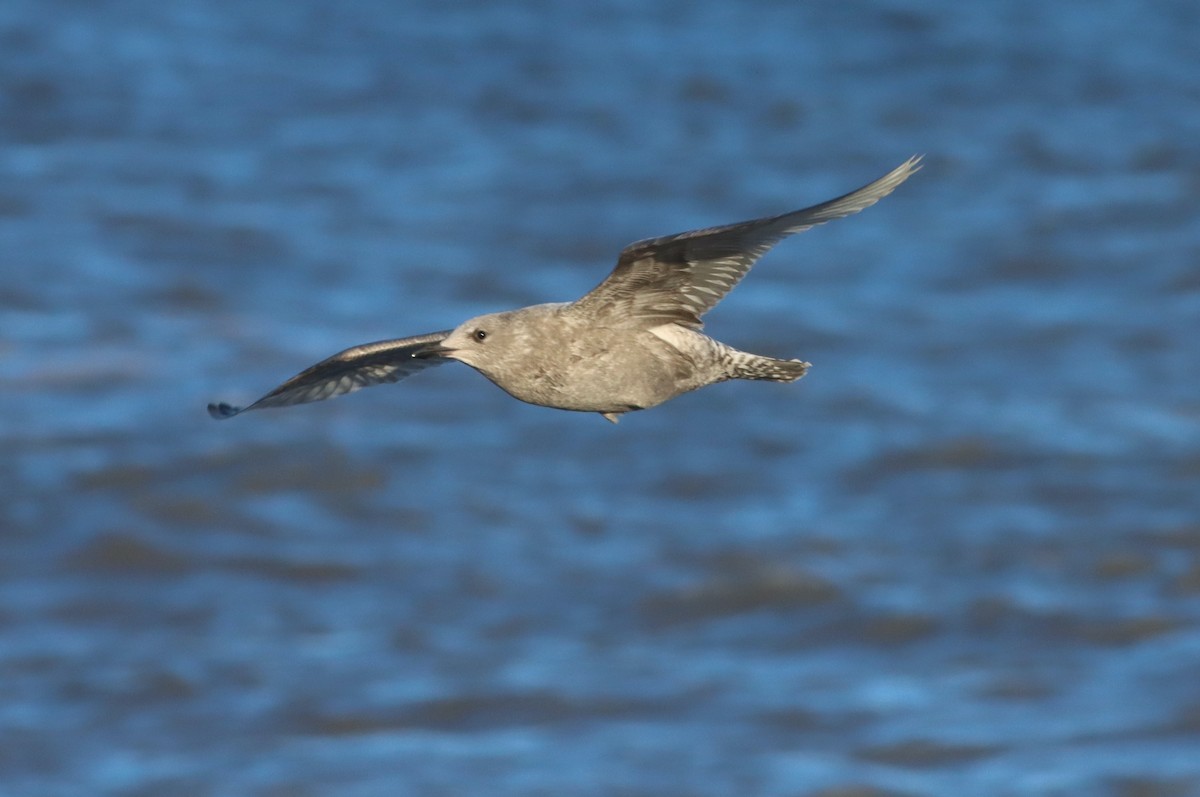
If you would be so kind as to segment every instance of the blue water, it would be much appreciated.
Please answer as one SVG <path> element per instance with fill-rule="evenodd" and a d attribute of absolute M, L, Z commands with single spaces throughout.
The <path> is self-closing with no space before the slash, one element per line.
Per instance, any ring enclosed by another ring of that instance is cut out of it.
<path fill-rule="evenodd" d="M 338 3 L 84 3 L 8 0 L 0 19 L 0 794 L 113 795 L 1113 795 L 1200 795 L 1200 95 L 1197 3 L 716 2 Z M 213 423 L 205 402 L 250 400 L 312 362 L 354 343 L 445 328 L 477 313 L 578 296 L 598 282 L 630 240 L 775 213 L 823 200 L 880 176 L 915 152 L 927 167 L 875 208 L 782 243 L 708 319 L 708 331 L 738 347 L 815 364 L 800 384 L 723 383 L 621 421 L 520 405 L 462 366 L 330 402 Z"/>

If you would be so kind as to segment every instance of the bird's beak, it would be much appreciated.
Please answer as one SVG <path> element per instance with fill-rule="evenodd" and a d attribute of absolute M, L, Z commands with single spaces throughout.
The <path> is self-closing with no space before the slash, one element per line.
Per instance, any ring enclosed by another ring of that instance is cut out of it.
<path fill-rule="evenodd" d="M 444 346 L 440 343 L 436 343 L 420 348 L 412 353 L 412 357 L 419 359 L 448 358 L 457 350 L 453 348 Z"/>

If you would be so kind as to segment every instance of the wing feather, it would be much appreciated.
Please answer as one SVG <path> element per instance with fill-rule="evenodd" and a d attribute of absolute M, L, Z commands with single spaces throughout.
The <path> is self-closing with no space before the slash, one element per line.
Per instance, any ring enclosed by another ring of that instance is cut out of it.
<path fill-rule="evenodd" d="M 208 412 L 213 418 L 224 419 L 254 409 L 289 406 L 323 400 L 375 385 L 396 382 L 417 372 L 444 362 L 440 357 L 425 358 L 417 356 L 424 350 L 441 342 L 450 334 L 450 329 L 420 336 L 369 343 L 346 349 L 312 366 L 288 380 L 250 405 L 239 407 L 222 402 L 208 404 Z"/>
<path fill-rule="evenodd" d="M 601 284 L 579 300 L 575 305 L 610 322 L 625 322 L 643 327 L 673 322 L 699 329 L 701 316 L 714 307 L 744 276 L 764 253 L 785 237 L 861 211 L 885 197 L 920 168 L 920 156 L 915 156 L 878 180 L 845 195 L 820 204 L 781 215 L 640 241 L 627 246 L 620 254 L 617 266 Z"/>

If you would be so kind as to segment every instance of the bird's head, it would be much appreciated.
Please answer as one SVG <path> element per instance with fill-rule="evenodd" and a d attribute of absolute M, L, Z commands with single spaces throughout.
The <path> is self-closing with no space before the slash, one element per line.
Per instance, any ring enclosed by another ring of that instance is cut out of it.
<path fill-rule="evenodd" d="M 427 348 L 420 356 L 454 359 L 471 366 L 485 373 L 504 361 L 513 354 L 514 342 L 513 326 L 510 319 L 511 311 L 478 316 L 462 323 L 438 344 Z"/>

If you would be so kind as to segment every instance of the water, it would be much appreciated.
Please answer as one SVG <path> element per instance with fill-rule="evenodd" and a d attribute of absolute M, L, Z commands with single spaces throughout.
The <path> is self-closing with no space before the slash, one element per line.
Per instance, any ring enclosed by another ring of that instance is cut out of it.
<path fill-rule="evenodd" d="M 1193 2 L 969 5 L 950 3 L 429 3 L 81 4 L 11 0 L 0 12 L 0 524 L 0 793 L 127 795 L 1200 795 L 1200 413 L 1195 350 L 1200 334 L 1200 107 L 1194 50 L 1200 12 Z M 449 367 L 329 403 L 212 423 L 205 402 L 250 399 L 319 358 L 353 343 L 444 328 L 476 313 L 578 296 L 601 280 L 626 242 L 820 202 L 875 178 L 918 151 L 928 166 L 878 207 L 781 244 L 708 319 L 711 333 L 743 348 L 815 363 L 798 385 L 721 384 L 611 426 L 599 418 L 520 405 L 465 368 Z"/>

